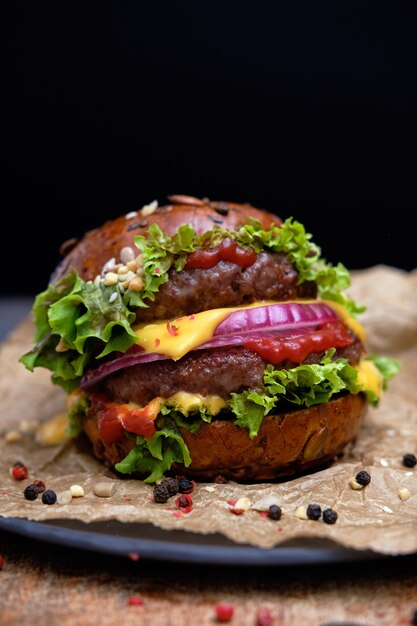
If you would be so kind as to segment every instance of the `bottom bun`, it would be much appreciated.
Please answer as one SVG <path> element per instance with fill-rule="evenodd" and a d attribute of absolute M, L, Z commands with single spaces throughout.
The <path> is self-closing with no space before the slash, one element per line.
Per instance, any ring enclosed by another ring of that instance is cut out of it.
<path fill-rule="evenodd" d="M 367 407 L 367 401 L 363 394 L 353 395 L 348 393 L 325 404 L 265 417 L 258 434 L 254 439 L 250 439 L 247 430 L 225 420 L 215 420 L 210 424 L 204 422 L 195 434 L 184 428 L 180 429 L 192 459 L 191 465 L 174 464 L 169 472 L 173 475 L 183 475 L 199 481 L 212 481 L 219 477 L 240 482 L 268 480 L 293 476 L 329 465 L 342 453 L 347 444 L 354 440 L 363 420 Z M 84 421 L 84 429 L 93 446 L 94 454 L 112 467 L 124 458 L 134 445 L 134 441 L 126 439 L 107 445 L 100 440 L 96 419 L 92 415 Z"/>

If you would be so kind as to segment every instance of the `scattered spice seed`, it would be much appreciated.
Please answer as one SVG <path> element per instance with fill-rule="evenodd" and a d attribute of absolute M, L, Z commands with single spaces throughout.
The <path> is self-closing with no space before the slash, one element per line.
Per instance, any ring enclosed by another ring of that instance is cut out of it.
<path fill-rule="evenodd" d="M 42 502 L 45 504 L 51 505 L 55 503 L 57 499 L 57 495 L 54 491 L 49 489 L 49 490 L 44 491 L 42 494 Z"/>
<path fill-rule="evenodd" d="M 39 480 L 35 480 L 32 484 L 35 486 L 38 492 L 38 493 L 42 493 L 45 491 L 46 487 L 45 483 L 43 481 Z"/>
<path fill-rule="evenodd" d="M 77 484 L 75 484 L 71 486 L 69 490 L 71 493 L 72 497 L 76 498 L 78 497 L 82 497 L 85 495 L 83 487 Z"/>
<path fill-rule="evenodd" d="M 367 471 L 363 470 L 356 474 L 355 478 L 357 482 L 358 483 L 363 486 L 367 486 L 370 482 L 371 481 L 371 477 L 369 473 Z"/>
<path fill-rule="evenodd" d="M 115 487 L 114 481 L 110 482 L 111 481 L 105 481 L 97 483 L 94 486 L 94 494 L 99 497 L 110 497 L 114 494 L 116 486 Z"/>
<path fill-rule="evenodd" d="M 282 510 L 280 506 L 274 504 L 269 507 L 268 512 L 268 517 L 273 520 L 280 520 L 282 515 Z"/>
<path fill-rule="evenodd" d="M 416 466 L 417 462 L 417 456 L 411 453 L 405 453 L 402 460 L 404 466 L 411 468 Z"/>
<path fill-rule="evenodd" d="M 62 505 L 66 505 L 69 504 L 72 500 L 72 495 L 70 490 L 64 490 L 64 491 L 57 494 L 57 503 Z"/>
<path fill-rule="evenodd" d="M 320 505 L 313 503 L 312 503 L 307 506 L 306 513 L 308 518 L 312 520 L 317 520 L 321 517 L 322 511 Z"/>
<path fill-rule="evenodd" d="M 6 433 L 5 438 L 6 443 L 11 444 L 17 443 L 17 442 L 21 441 L 22 437 L 22 435 L 19 431 L 13 430 Z"/>
<path fill-rule="evenodd" d="M 362 490 L 364 487 L 365 486 L 359 483 L 358 483 L 355 477 L 351 476 L 349 479 L 348 483 L 352 490 Z"/>
<path fill-rule="evenodd" d="M 34 484 L 29 484 L 24 490 L 24 495 L 25 499 L 32 501 L 38 498 L 39 492 L 37 488 Z"/>
<path fill-rule="evenodd" d="M 142 606 L 144 603 L 143 599 L 138 595 L 131 595 L 128 600 L 128 604 L 131 606 Z"/>
<path fill-rule="evenodd" d="M 178 481 L 178 491 L 183 494 L 187 494 L 191 493 L 194 489 L 195 484 L 193 480 L 190 480 L 184 477 L 181 477 Z"/>
<path fill-rule="evenodd" d="M 155 486 L 153 490 L 153 497 L 155 502 L 160 503 L 165 503 L 171 496 L 172 495 L 169 489 L 166 484 L 165 485 L 163 480 L 162 482 L 156 485 Z"/>
<path fill-rule="evenodd" d="M 218 622 L 224 623 L 229 622 L 232 618 L 234 614 L 234 605 L 230 603 L 224 602 L 216 604 L 215 609 L 216 617 Z"/>
<path fill-rule="evenodd" d="M 182 495 L 178 497 L 175 501 L 176 506 L 183 512 L 186 513 L 190 512 L 192 509 L 193 502 L 191 498 L 188 494 L 182 494 Z"/>
<path fill-rule="evenodd" d="M 263 607 L 258 610 L 256 617 L 256 626 L 272 626 L 274 619 L 273 621 L 273 616 L 270 610 L 266 607 Z"/>
<path fill-rule="evenodd" d="M 408 488 L 403 488 L 399 490 L 399 498 L 403 501 L 408 500 L 406 499 L 410 498 L 411 494 Z"/>
<path fill-rule="evenodd" d="M 294 514 L 295 516 L 296 517 L 301 520 L 304 520 L 308 519 L 307 515 L 307 511 L 305 506 L 304 505 L 300 505 L 296 510 Z"/>
<path fill-rule="evenodd" d="M 12 477 L 16 480 L 23 480 L 27 478 L 28 476 L 28 470 L 26 466 L 21 462 L 17 461 L 10 470 L 10 473 Z"/>
<path fill-rule="evenodd" d="M 323 511 L 323 521 L 328 524 L 333 524 L 337 522 L 338 516 L 337 512 L 330 508 L 328 508 Z"/>
<path fill-rule="evenodd" d="M 171 496 L 175 495 L 178 493 L 179 489 L 179 482 L 176 478 L 170 477 L 168 478 L 167 478 L 162 481 L 163 483 L 166 487 Z"/>

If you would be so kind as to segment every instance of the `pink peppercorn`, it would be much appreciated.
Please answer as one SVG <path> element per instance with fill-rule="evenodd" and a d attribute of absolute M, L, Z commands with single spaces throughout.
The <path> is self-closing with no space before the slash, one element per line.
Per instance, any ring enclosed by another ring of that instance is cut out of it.
<path fill-rule="evenodd" d="M 131 595 L 128 600 L 128 604 L 131 606 L 141 606 L 145 603 L 144 602 L 141 596 L 137 595 Z"/>
<path fill-rule="evenodd" d="M 232 618 L 234 614 L 234 605 L 230 603 L 225 602 L 221 602 L 216 605 L 215 609 L 217 621 L 222 623 L 229 622 Z"/>
<path fill-rule="evenodd" d="M 22 463 L 20 462 L 16 462 L 10 470 L 10 473 L 12 477 L 16 480 L 23 480 L 27 478 L 28 476 L 28 470 L 26 466 Z"/>
<path fill-rule="evenodd" d="M 256 626 L 272 626 L 273 622 L 273 617 L 271 612 L 268 608 L 264 607 L 263 607 L 258 610 L 256 618 Z"/>

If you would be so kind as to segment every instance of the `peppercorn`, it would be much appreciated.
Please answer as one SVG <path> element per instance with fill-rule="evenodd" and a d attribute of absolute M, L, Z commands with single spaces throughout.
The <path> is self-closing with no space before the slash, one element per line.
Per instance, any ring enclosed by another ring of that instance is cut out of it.
<path fill-rule="evenodd" d="M 412 617 L 412 621 L 411 623 L 415 626 L 417 626 L 417 609 L 415 610 L 414 611 Z"/>
<path fill-rule="evenodd" d="M 158 503 L 163 503 L 167 502 L 167 501 L 171 495 L 169 489 L 166 485 L 162 482 L 154 486 L 153 493 L 154 501 Z"/>
<path fill-rule="evenodd" d="M 333 524 L 337 521 L 338 517 L 338 516 L 337 512 L 330 508 L 328 508 L 323 511 L 323 521 L 328 524 Z"/>
<path fill-rule="evenodd" d="M 176 478 L 170 477 L 168 478 L 163 480 L 162 482 L 166 487 L 168 491 L 170 494 L 170 496 L 175 495 L 178 493 L 178 486 L 179 482 Z"/>
<path fill-rule="evenodd" d="M 268 517 L 273 520 L 280 520 L 282 515 L 282 510 L 280 506 L 274 504 L 269 507 L 268 512 Z"/>
<path fill-rule="evenodd" d="M 191 512 L 193 504 L 193 502 L 189 494 L 184 494 L 182 495 L 177 497 L 175 501 L 175 505 L 179 508 L 182 513 L 187 513 Z"/>
<path fill-rule="evenodd" d="M 49 490 L 44 491 L 42 494 L 42 502 L 45 504 L 51 505 L 55 503 L 57 499 L 57 495 L 54 491 L 49 489 Z"/>
<path fill-rule="evenodd" d="M 16 480 L 23 480 L 27 478 L 28 476 L 28 469 L 22 462 L 18 461 L 14 463 L 12 468 L 10 469 L 10 473 L 12 477 Z"/>
<path fill-rule="evenodd" d="M 37 488 L 34 484 L 30 484 L 25 488 L 24 493 L 24 497 L 28 500 L 33 500 L 37 499 L 39 493 Z"/>
<path fill-rule="evenodd" d="M 36 488 L 39 494 L 44 492 L 46 487 L 44 482 L 40 480 L 35 480 L 33 483 L 33 484 Z"/>
<path fill-rule="evenodd" d="M 184 477 L 183 477 L 179 479 L 178 485 L 178 489 L 180 493 L 184 494 L 188 494 L 192 492 L 194 488 L 194 481 L 188 479 Z"/>
<path fill-rule="evenodd" d="M 317 520 L 321 517 L 322 511 L 320 505 L 314 503 L 310 504 L 309 504 L 306 510 L 307 517 L 312 520 Z"/>
<path fill-rule="evenodd" d="M 216 605 L 215 609 L 217 621 L 224 623 L 224 622 L 228 622 L 232 619 L 234 612 L 234 605 L 230 603 L 225 602 L 221 602 Z"/>
<path fill-rule="evenodd" d="M 256 626 L 272 626 L 274 619 L 273 621 L 273 616 L 270 610 L 266 607 L 261 607 L 258 611 L 256 617 Z"/>
<path fill-rule="evenodd" d="M 417 456 L 411 453 L 405 453 L 402 460 L 404 466 L 411 468 L 415 467 L 417 463 Z"/>
<path fill-rule="evenodd" d="M 370 483 L 371 479 L 370 475 L 367 471 L 363 470 L 356 474 L 355 478 L 358 484 L 363 485 L 361 486 L 366 486 Z"/>

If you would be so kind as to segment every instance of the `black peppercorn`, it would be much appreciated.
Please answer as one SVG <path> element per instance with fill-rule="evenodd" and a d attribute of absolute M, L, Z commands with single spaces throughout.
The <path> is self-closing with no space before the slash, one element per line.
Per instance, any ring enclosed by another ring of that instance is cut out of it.
<path fill-rule="evenodd" d="M 170 477 L 168 478 L 163 480 L 162 482 L 168 491 L 170 495 L 170 496 L 174 495 L 178 493 L 179 486 L 179 482 L 176 478 Z"/>
<path fill-rule="evenodd" d="M 417 456 L 411 453 L 405 453 L 402 460 L 404 466 L 411 468 L 416 466 L 417 462 Z"/>
<path fill-rule="evenodd" d="M 312 520 L 317 520 L 321 517 L 322 511 L 320 505 L 314 503 L 310 504 L 309 504 L 306 510 L 307 517 Z"/>
<path fill-rule="evenodd" d="M 42 494 L 42 502 L 45 504 L 51 505 L 55 503 L 57 499 L 57 495 L 54 491 L 49 489 L 49 490 L 44 491 Z"/>
<path fill-rule="evenodd" d="M 154 487 L 153 493 L 154 501 L 158 503 L 165 503 L 169 499 L 170 495 L 168 488 L 164 485 L 163 484 L 159 484 Z"/>
<path fill-rule="evenodd" d="M 328 524 L 334 524 L 337 520 L 338 517 L 337 512 L 330 508 L 328 508 L 323 511 L 323 521 Z"/>
<path fill-rule="evenodd" d="M 371 481 L 371 477 L 369 473 L 368 472 L 363 470 L 363 471 L 358 472 L 355 477 L 357 483 L 363 486 L 367 486 L 370 482 Z"/>
<path fill-rule="evenodd" d="M 274 504 L 269 507 L 268 512 L 268 517 L 273 520 L 280 520 L 282 515 L 282 510 L 280 506 Z"/>
<path fill-rule="evenodd" d="M 194 481 L 190 480 L 186 478 L 182 477 L 181 479 L 180 477 L 178 484 L 178 488 L 179 492 L 184 494 L 188 494 L 192 492 L 194 488 Z"/>
<path fill-rule="evenodd" d="M 39 492 L 35 484 L 29 484 L 24 490 L 24 497 L 28 500 L 35 500 L 38 496 Z"/>

